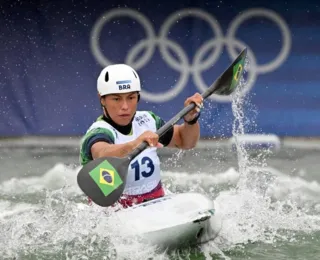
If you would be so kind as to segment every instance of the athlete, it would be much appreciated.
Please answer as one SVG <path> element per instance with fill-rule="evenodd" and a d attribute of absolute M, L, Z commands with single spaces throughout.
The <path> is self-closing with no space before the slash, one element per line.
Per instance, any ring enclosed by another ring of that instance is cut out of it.
<path fill-rule="evenodd" d="M 87 131 L 81 142 L 80 156 L 81 164 L 84 165 L 91 160 L 102 157 L 124 157 L 132 151 L 144 141 L 148 143 L 149 147 L 132 160 L 128 169 L 128 173 L 127 182 L 122 196 L 118 202 L 124 207 L 128 207 L 149 200 L 164 196 L 165 194 L 161 183 L 160 166 L 160 161 L 157 153 L 157 149 L 163 147 L 170 147 L 182 149 L 190 149 L 195 147 L 200 137 L 200 128 L 198 120 L 203 103 L 203 98 L 198 92 L 185 100 L 184 106 L 189 105 L 192 101 L 196 104 L 195 108 L 184 117 L 184 123 L 180 125 L 176 125 L 159 138 L 156 131 L 166 123 L 157 115 L 150 111 L 136 111 L 140 97 L 141 86 L 139 76 L 135 70 L 126 64 L 116 64 L 108 66 L 102 70 L 97 80 L 97 89 L 103 113 L 90 127 Z"/>

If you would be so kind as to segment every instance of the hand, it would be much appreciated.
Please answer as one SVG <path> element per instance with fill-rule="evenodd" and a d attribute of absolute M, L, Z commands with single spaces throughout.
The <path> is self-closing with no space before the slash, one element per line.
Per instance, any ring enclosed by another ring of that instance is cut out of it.
<path fill-rule="evenodd" d="M 138 144 L 143 143 L 141 142 L 146 141 L 150 147 L 155 147 L 160 148 L 164 146 L 162 144 L 158 142 L 159 140 L 159 135 L 151 131 L 147 131 L 143 133 L 136 139 L 138 142 Z"/>
<path fill-rule="evenodd" d="M 188 113 L 184 118 L 185 121 L 189 122 L 193 120 L 193 119 L 197 117 L 200 112 L 200 111 L 203 107 L 203 100 L 202 96 L 198 93 L 195 93 L 194 95 L 186 99 L 186 100 L 184 103 L 185 108 L 187 106 L 192 102 L 196 104 L 195 108 Z"/>

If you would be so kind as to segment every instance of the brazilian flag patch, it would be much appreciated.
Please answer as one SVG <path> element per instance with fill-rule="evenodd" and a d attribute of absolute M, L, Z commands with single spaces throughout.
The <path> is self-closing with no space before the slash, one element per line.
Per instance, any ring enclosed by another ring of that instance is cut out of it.
<path fill-rule="evenodd" d="M 114 168 L 106 159 L 91 171 L 88 173 L 95 182 L 105 196 L 107 196 L 119 187 L 123 182 L 117 171 Z"/>
<path fill-rule="evenodd" d="M 231 89 L 234 89 L 237 85 L 240 78 L 242 74 L 244 63 L 243 65 L 244 61 L 245 60 L 241 60 L 240 62 L 236 64 L 233 68 L 233 76 L 231 85 Z"/>

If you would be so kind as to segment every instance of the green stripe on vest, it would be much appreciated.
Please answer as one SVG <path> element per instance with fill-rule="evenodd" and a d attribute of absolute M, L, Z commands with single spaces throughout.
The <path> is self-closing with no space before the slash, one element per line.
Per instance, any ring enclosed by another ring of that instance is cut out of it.
<path fill-rule="evenodd" d="M 89 140 L 94 136 L 98 134 L 102 134 L 105 135 L 111 139 L 114 144 L 115 139 L 114 134 L 109 129 L 101 128 L 95 128 L 90 131 L 82 138 L 80 152 L 80 162 L 83 166 L 84 165 L 90 161 L 91 159 L 92 161 L 92 155 L 86 151 L 86 148 L 88 145 Z"/>

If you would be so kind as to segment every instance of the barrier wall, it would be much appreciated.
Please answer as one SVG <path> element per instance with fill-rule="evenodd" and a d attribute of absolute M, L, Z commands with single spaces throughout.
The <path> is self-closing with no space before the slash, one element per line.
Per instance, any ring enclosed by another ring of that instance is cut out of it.
<path fill-rule="evenodd" d="M 41 135 L 81 135 L 101 112 L 96 90 L 96 79 L 102 68 L 110 63 L 128 63 L 138 70 L 143 86 L 140 109 L 152 110 L 167 120 L 182 108 L 184 99 L 196 92 L 202 92 L 230 63 L 243 47 L 248 46 L 250 67 L 246 77 L 248 83 L 243 90 L 247 101 L 244 107 L 247 133 L 272 133 L 282 136 L 320 136 L 320 105 L 319 70 L 320 32 L 319 5 L 302 1 L 281 2 L 273 1 L 228 1 L 228 4 L 217 1 L 175 1 L 170 2 L 134 1 L 45 1 L 34 3 L 13 1 L 3 4 L 0 18 L 1 26 L 0 106 L 1 110 L 0 136 Z M 206 102 L 201 121 L 202 137 L 231 136 L 234 118 L 230 98 L 213 97 Z"/>

